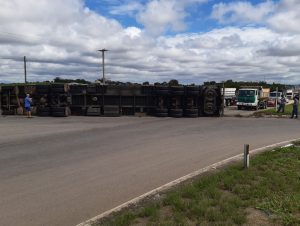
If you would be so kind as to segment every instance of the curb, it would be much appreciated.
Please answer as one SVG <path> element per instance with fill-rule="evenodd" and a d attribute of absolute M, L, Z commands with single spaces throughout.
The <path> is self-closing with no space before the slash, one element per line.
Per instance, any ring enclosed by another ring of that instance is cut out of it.
<path fill-rule="evenodd" d="M 191 173 L 175 180 L 159 187 L 141 195 L 118 206 L 114 208 L 104 212 L 92 218 L 77 225 L 75 226 L 91 226 L 94 222 L 106 217 L 110 216 L 112 214 L 120 211 L 123 209 L 136 204 L 144 199 L 148 197 L 152 197 L 153 196 L 169 189 L 183 182 L 193 178 L 202 174 L 209 171 L 214 170 L 234 161 L 243 159 L 243 153 L 228 158 L 198 170 Z M 251 150 L 250 149 L 250 154 L 257 154 L 271 148 L 281 147 L 290 144 L 291 142 L 299 140 L 300 138 L 296 138 L 298 139 L 293 139 L 276 143 L 274 144 Z"/>
<path fill-rule="evenodd" d="M 250 115 L 245 115 L 237 114 L 235 115 L 225 115 L 222 117 L 230 117 L 245 118 L 271 118 L 286 119 L 290 118 L 290 115 L 252 115 L 254 114 Z"/>

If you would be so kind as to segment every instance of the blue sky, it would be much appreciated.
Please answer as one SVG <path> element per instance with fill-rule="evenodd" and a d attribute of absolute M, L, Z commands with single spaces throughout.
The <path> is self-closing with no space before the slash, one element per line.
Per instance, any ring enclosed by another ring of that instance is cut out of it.
<path fill-rule="evenodd" d="M 223 3 L 225 4 L 237 2 L 236 0 L 221 0 L 223 1 L 215 0 L 209 0 L 201 4 L 194 4 L 188 7 L 186 11 L 187 15 L 185 19 L 187 26 L 185 32 L 189 32 L 193 33 L 198 32 L 206 32 L 216 28 L 224 27 L 224 25 L 219 23 L 216 19 L 211 18 L 211 15 L 214 5 L 219 3 Z M 85 5 L 92 10 L 93 10 L 106 17 L 114 19 L 121 23 L 124 27 L 128 27 L 133 26 L 143 29 L 144 27 L 141 23 L 137 22 L 133 15 L 120 15 L 112 14 L 111 11 L 114 7 L 119 7 L 125 4 L 132 2 L 138 2 L 144 6 L 150 1 L 144 0 L 137 1 L 123 0 L 85 0 Z M 258 4 L 266 2 L 265 0 L 250 0 L 241 2 L 249 2 L 254 6 Z M 167 35 L 173 35 L 179 32 L 177 32 L 167 31 Z M 234 26 L 241 26 L 238 24 L 231 24 Z M 277 2 L 280 0 L 273 0 L 273 2 Z"/>
<path fill-rule="evenodd" d="M 65 78 L 81 78 L 91 81 L 97 80 L 102 73 L 101 56 L 97 50 L 104 48 L 111 50 L 105 54 L 106 74 L 108 79 L 123 81 L 138 82 L 148 81 L 152 83 L 176 79 L 185 84 L 193 83 L 200 84 L 205 81 L 215 81 L 219 82 L 229 79 L 233 80 L 278 82 L 283 81 L 287 84 L 300 83 L 300 0 L 156 0 L 38 0 L 15 0 L 3 2 L 0 9 L 0 82 L 19 82 L 23 75 L 23 55 L 27 57 L 28 63 L 27 68 L 29 81 L 37 81 L 52 80 L 58 76 Z"/>

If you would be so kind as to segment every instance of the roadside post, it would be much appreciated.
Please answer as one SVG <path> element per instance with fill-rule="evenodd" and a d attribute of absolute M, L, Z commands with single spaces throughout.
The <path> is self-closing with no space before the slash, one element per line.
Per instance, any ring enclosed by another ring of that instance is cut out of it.
<path fill-rule="evenodd" d="M 249 159 L 250 161 L 249 156 L 249 144 L 244 144 L 244 168 L 247 169 L 249 168 Z"/>
<path fill-rule="evenodd" d="M 225 105 L 224 100 L 225 102 L 225 85 L 223 81 L 223 88 L 222 92 L 223 90 L 222 95 L 222 116 L 224 116 Z"/>
<path fill-rule="evenodd" d="M 276 92 L 275 105 L 275 109 L 277 112 L 278 108 L 278 87 L 276 87 Z"/>

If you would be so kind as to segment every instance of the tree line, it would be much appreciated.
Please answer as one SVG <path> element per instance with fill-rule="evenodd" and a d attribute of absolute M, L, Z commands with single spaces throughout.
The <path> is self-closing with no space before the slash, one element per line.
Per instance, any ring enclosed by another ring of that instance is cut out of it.
<path fill-rule="evenodd" d="M 218 85 L 223 86 L 223 84 L 225 88 L 234 88 L 238 89 L 242 86 L 260 86 L 264 88 L 270 88 L 271 91 L 275 91 L 277 87 L 279 91 L 285 90 L 292 87 L 293 86 L 290 86 L 278 83 L 274 83 L 274 82 L 270 84 L 265 82 L 265 81 L 254 82 L 244 81 L 239 81 L 227 80 L 222 82 L 210 81 L 204 82 L 203 85 Z M 85 80 L 86 79 L 67 79 L 59 77 L 55 77 L 53 81 L 33 82 L 28 83 L 31 84 L 38 84 L 42 83 L 46 84 L 55 83 L 69 83 L 88 84 L 92 84 L 93 82 Z M 106 81 L 105 79 L 105 84 L 112 85 L 151 85 L 150 82 L 146 81 L 141 83 L 135 83 L 127 82 L 115 81 L 108 79 Z M 179 81 L 175 79 L 170 79 L 172 80 L 161 82 L 157 82 L 152 85 L 171 86 L 179 86 L 184 85 L 179 82 Z M 102 79 L 101 79 L 94 81 L 96 82 L 103 83 Z M 196 85 L 193 83 L 188 85 L 193 86 Z"/>

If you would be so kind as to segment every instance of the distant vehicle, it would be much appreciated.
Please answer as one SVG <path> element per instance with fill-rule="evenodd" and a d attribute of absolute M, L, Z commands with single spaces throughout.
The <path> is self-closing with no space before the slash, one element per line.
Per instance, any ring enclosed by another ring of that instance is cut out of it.
<path fill-rule="evenodd" d="M 256 110 L 260 109 L 264 109 L 267 107 L 267 103 L 270 90 L 269 89 L 265 89 L 259 86 L 255 86 L 251 87 L 241 87 L 241 89 L 239 89 L 237 100 L 237 106 L 239 111 L 243 108 L 248 109 L 252 109 Z"/>
<path fill-rule="evenodd" d="M 276 98 L 277 100 L 277 105 L 279 105 L 281 97 L 283 94 L 283 92 L 279 92 L 273 91 L 274 92 L 270 92 L 269 98 L 267 106 L 270 107 L 275 107 L 276 105 Z M 288 104 L 289 100 L 286 96 L 286 104 L 287 102 Z"/>
<path fill-rule="evenodd" d="M 283 93 L 282 92 L 278 92 L 275 91 L 271 92 L 270 91 L 269 98 L 270 99 L 276 99 L 277 96 L 278 101 L 280 99 Z"/>
<path fill-rule="evenodd" d="M 225 88 L 225 89 L 223 93 L 223 89 L 222 87 L 221 92 L 222 96 L 224 92 L 224 102 L 225 106 L 229 106 L 237 104 L 236 103 L 236 88 Z"/>
<path fill-rule="evenodd" d="M 286 95 L 287 99 L 292 100 L 294 95 L 294 93 L 293 89 L 289 89 L 286 91 Z"/>
<path fill-rule="evenodd" d="M 267 102 L 267 107 L 275 107 L 276 105 L 276 103 L 275 99 L 269 99 Z"/>

